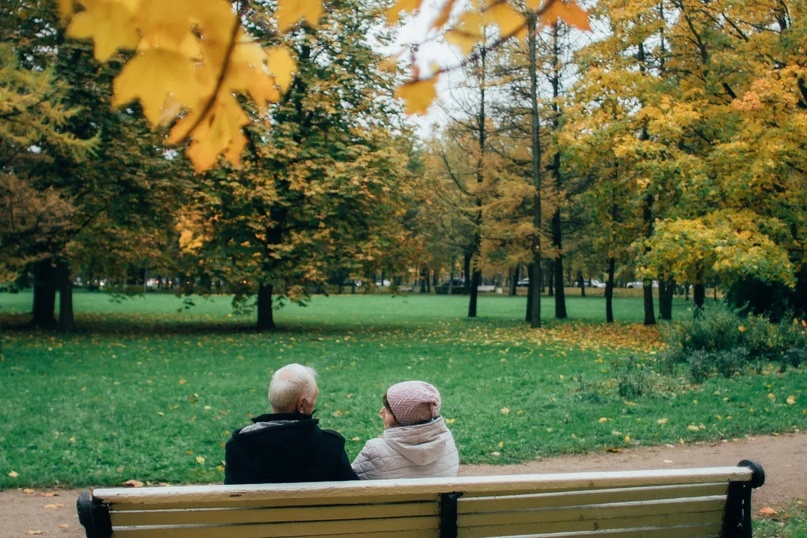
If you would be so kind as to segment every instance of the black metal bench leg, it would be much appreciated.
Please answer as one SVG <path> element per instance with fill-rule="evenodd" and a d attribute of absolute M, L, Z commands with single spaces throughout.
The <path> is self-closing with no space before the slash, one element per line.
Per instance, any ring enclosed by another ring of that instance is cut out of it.
<path fill-rule="evenodd" d="M 752 538 L 752 525 L 751 521 L 752 509 L 751 503 L 752 489 L 757 488 L 764 484 L 765 476 L 763 468 L 756 462 L 749 460 L 743 460 L 737 466 L 752 468 L 752 480 L 748 482 L 730 482 L 728 488 L 727 501 L 724 516 L 721 536 L 725 538 Z"/>
<path fill-rule="evenodd" d="M 92 494 L 89 490 L 85 490 L 80 495 L 77 501 L 77 508 L 79 521 L 84 528 L 87 538 L 110 538 L 112 535 L 112 525 L 108 507 L 98 500 L 93 498 Z"/>
<path fill-rule="evenodd" d="M 440 538 L 456 538 L 458 533 L 457 522 L 457 501 L 462 495 L 461 491 L 453 493 L 441 494 L 440 503 Z"/>

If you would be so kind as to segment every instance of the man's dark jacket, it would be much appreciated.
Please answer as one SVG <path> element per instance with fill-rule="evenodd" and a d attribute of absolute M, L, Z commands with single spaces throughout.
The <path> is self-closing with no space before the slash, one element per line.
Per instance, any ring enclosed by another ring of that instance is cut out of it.
<path fill-rule="evenodd" d="M 344 448 L 345 442 L 343 437 L 335 431 L 319 429 L 318 420 L 308 415 L 292 413 L 288 414 L 267 414 L 251 419 L 256 423 L 268 423 L 259 428 L 244 432 L 240 429 L 235 431 L 225 445 L 225 484 L 275 483 L 290 482 L 356 480 L 358 476 L 353 470 Z"/>

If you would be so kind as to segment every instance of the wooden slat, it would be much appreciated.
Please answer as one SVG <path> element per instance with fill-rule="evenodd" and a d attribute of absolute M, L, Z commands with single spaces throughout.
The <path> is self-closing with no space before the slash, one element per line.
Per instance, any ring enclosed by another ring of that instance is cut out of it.
<path fill-rule="evenodd" d="M 727 489 L 727 483 L 642 487 L 556 493 L 543 493 L 531 495 L 521 495 L 489 497 L 459 498 L 458 513 L 463 514 L 480 512 L 501 511 L 535 508 L 543 508 L 595 504 L 601 502 L 624 502 L 726 495 Z"/>
<path fill-rule="evenodd" d="M 521 523 L 466 527 L 461 525 L 458 535 L 459 538 L 509 537 L 512 536 L 561 534 L 566 538 L 565 533 L 601 532 L 608 529 L 625 531 L 643 528 L 661 528 L 678 529 L 701 525 L 719 526 L 722 519 L 722 511 L 718 512 L 684 513 L 665 514 L 637 517 L 628 516 L 619 518 L 580 520 L 554 521 L 543 523 Z"/>
<path fill-rule="evenodd" d="M 467 496 L 491 496 L 499 494 L 522 494 L 574 489 L 596 489 L 640 486 L 737 481 L 751 481 L 752 470 L 744 467 L 715 467 L 692 469 L 668 469 L 664 470 L 546 474 L 444 478 L 408 479 L 290 484 L 225 485 L 98 489 L 93 492 L 96 498 L 108 503 L 151 504 L 220 500 L 223 506 L 235 499 L 300 499 L 311 498 L 330 499 L 361 496 L 378 498 L 414 494 L 437 494 L 461 490 Z"/>
<path fill-rule="evenodd" d="M 148 502 L 145 497 L 135 502 L 120 502 L 116 501 L 109 504 L 111 511 L 115 512 L 170 509 L 219 508 L 268 508 L 310 506 L 333 506 L 361 504 L 407 502 L 438 502 L 439 495 L 432 493 L 424 494 L 388 495 L 381 498 L 374 495 L 365 495 L 353 497 L 331 497 L 324 499 L 320 497 L 300 498 L 267 499 L 256 496 L 245 497 L 237 496 L 223 500 L 214 496 L 207 498 L 196 498 L 190 499 L 183 497 L 173 501 L 161 498 L 156 502 Z"/>
<path fill-rule="evenodd" d="M 720 524 L 708 525 L 684 526 L 671 528 L 647 527 L 636 529 L 616 529 L 592 531 L 572 532 L 562 534 L 562 538 L 719 538 L 722 528 Z M 553 538 L 556 534 L 520 534 L 509 538 Z M 459 538 L 466 538 L 461 533 Z"/>
<path fill-rule="evenodd" d="M 213 509 L 192 509 L 112 512 L 111 516 L 113 527 L 126 526 L 167 525 L 183 525 L 198 524 L 203 525 L 249 523 L 264 523 L 318 521 L 332 521 L 341 526 L 341 521 L 350 520 L 434 516 L 439 514 L 438 503 L 403 503 L 358 505 L 354 506 L 342 505 L 304 507 Z"/>
<path fill-rule="evenodd" d="M 286 538 L 307 537 L 341 537 L 356 535 L 368 538 L 385 535 L 399 537 L 420 537 L 439 536 L 439 519 L 435 517 L 411 517 L 409 518 L 381 519 L 354 521 L 344 521 L 336 525 L 332 522 L 312 522 L 242 525 L 234 525 L 167 527 L 124 527 L 116 530 L 113 534 L 114 538 L 268 538 L 282 537 Z"/>
<path fill-rule="evenodd" d="M 458 527 L 486 526 L 504 524 L 536 523 L 574 521 L 599 521 L 614 518 L 632 517 L 636 518 L 661 516 L 667 514 L 692 514 L 706 512 L 714 512 L 722 515 L 725 499 L 721 497 L 701 497 L 703 498 L 680 500 L 601 504 L 545 509 L 526 510 L 469 514 L 458 516 Z"/>

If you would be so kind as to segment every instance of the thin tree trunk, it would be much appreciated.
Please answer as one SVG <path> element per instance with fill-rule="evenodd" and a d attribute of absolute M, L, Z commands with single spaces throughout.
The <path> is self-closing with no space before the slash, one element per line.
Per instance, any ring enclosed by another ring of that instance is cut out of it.
<path fill-rule="evenodd" d="M 675 289 L 675 283 L 667 280 L 659 280 L 659 315 L 660 319 L 669 321 L 672 320 L 672 311 L 673 297 Z"/>
<path fill-rule="evenodd" d="M 558 201 L 553 212 L 551 224 L 552 242 L 555 252 L 555 257 L 552 263 L 555 293 L 555 319 L 567 319 L 563 271 L 562 238 L 560 206 L 560 197 L 563 190 L 561 171 L 561 160 L 560 147 L 556 147 L 552 168 L 553 176 L 558 197 Z M 558 35 L 558 24 L 557 21 L 552 28 L 554 65 L 551 80 L 554 100 L 552 105 L 553 111 L 553 128 L 557 136 L 560 126 L 561 111 L 559 103 L 561 78 L 560 68 L 561 62 Z"/>
<path fill-rule="evenodd" d="M 269 284 L 260 284 L 258 289 L 257 306 L 258 319 L 257 320 L 257 329 L 260 331 L 270 331 L 276 328 L 273 317 L 273 302 L 272 297 L 273 289 L 273 285 Z"/>
<path fill-rule="evenodd" d="M 613 307 L 613 285 L 615 269 L 615 258 L 609 256 L 608 265 L 608 274 L 606 282 L 605 296 L 606 300 L 606 320 L 609 324 L 614 322 Z"/>
<path fill-rule="evenodd" d="M 56 265 L 55 272 L 55 276 L 59 294 L 59 311 L 58 326 L 61 331 L 66 332 L 73 332 L 75 329 L 75 322 L 73 306 L 73 288 L 69 265 L 65 260 L 59 260 Z"/>
<path fill-rule="evenodd" d="M 531 147 L 532 178 L 535 189 L 535 194 L 533 198 L 533 217 L 532 258 L 531 262 L 529 292 L 531 300 L 529 304 L 528 319 L 532 328 L 541 328 L 541 303 L 540 299 L 542 284 L 541 236 L 542 224 L 541 201 L 541 159 L 540 128 L 538 102 L 537 57 L 536 15 L 530 11 L 527 20 L 528 32 L 530 83 Z"/>

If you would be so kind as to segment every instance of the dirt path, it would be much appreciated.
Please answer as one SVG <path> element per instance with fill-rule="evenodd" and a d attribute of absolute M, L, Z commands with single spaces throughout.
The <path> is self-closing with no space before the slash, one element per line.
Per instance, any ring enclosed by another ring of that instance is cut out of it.
<path fill-rule="evenodd" d="M 744 459 L 754 459 L 762 465 L 766 473 L 766 484 L 754 493 L 754 507 L 783 507 L 795 501 L 807 502 L 807 432 L 774 436 L 762 436 L 711 444 L 675 445 L 631 449 L 618 453 L 602 453 L 554 458 L 517 465 L 503 466 L 462 466 L 460 475 L 504 474 L 671 468 L 734 465 Z M 75 503 L 79 490 L 39 490 L 27 493 L 19 490 L 0 491 L 0 537 L 9 538 L 40 535 L 79 538 L 85 536 L 76 516 Z"/>

